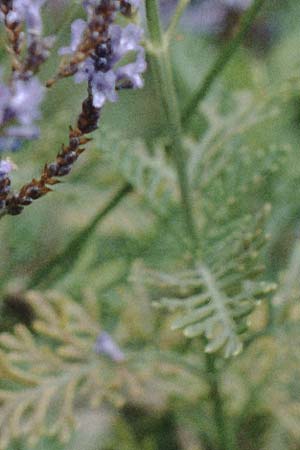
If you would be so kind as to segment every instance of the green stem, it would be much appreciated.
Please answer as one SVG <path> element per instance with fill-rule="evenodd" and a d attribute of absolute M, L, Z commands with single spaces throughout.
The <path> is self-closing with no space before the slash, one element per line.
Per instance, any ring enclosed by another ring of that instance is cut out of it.
<path fill-rule="evenodd" d="M 216 431 L 218 439 L 218 450 L 236 450 L 236 445 L 235 440 L 228 426 L 226 419 L 226 414 L 224 409 L 224 405 L 221 393 L 219 387 L 220 383 L 218 371 L 216 365 L 216 361 L 214 356 L 210 354 L 206 354 L 206 362 L 208 379 L 210 390 L 210 397 L 213 403 L 213 412 L 215 421 Z"/>
<path fill-rule="evenodd" d="M 54 279 L 58 279 L 67 272 L 70 271 L 78 259 L 78 257 L 88 239 L 98 225 L 121 201 L 126 195 L 132 191 L 132 187 L 129 183 L 125 183 L 113 196 L 104 207 L 99 210 L 99 211 L 88 224 L 85 228 L 80 231 L 72 240 L 63 251 L 52 259 L 35 274 L 30 281 L 28 288 L 31 289 L 44 282 L 50 282 Z"/>
<path fill-rule="evenodd" d="M 190 2 L 190 0 L 179 0 L 174 13 L 169 24 L 166 34 L 167 40 L 169 42 L 171 42 L 175 32 L 180 19 L 184 11 Z"/>
<path fill-rule="evenodd" d="M 254 0 L 251 6 L 242 18 L 239 30 L 233 39 L 228 44 L 212 66 L 205 77 L 196 90 L 196 92 L 188 102 L 182 113 L 182 123 L 185 129 L 186 128 L 191 118 L 196 111 L 199 104 L 207 94 L 213 83 L 222 72 L 225 67 L 229 62 L 247 34 L 256 17 L 264 3 L 266 0 Z"/>
<path fill-rule="evenodd" d="M 146 14 L 150 38 L 149 52 L 154 63 L 152 67 L 156 78 L 157 85 L 160 86 L 161 99 L 165 111 L 169 137 L 171 144 L 171 151 L 176 167 L 181 194 L 182 206 L 184 211 L 186 226 L 192 247 L 193 263 L 196 264 L 196 257 L 199 244 L 196 228 L 196 222 L 193 215 L 192 202 L 186 167 L 186 157 L 182 139 L 182 130 L 180 113 L 178 103 L 168 51 L 167 41 L 163 35 L 159 18 L 157 0 L 146 0 Z M 211 391 L 211 399 L 214 405 L 214 415 L 220 447 L 219 450 L 234 450 L 234 440 L 228 431 L 225 414 L 223 406 L 223 400 L 219 388 L 219 382 L 217 369 L 215 365 L 215 358 L 209 354 L 207 357 L 207 374 Z"/>
<path fill-rule="evenodd" d="M 146 0 L 146 12 L 148 28 L 151 42 L 150 51 L 153 62 L 153 69 L 157 84 L 160 88 L 161 98 L 165 111 L 169 137 L 171 142 L 171 150 L 177 172 L 181 195 L 182 204 L 185 217 L 186 226 L 191 242 L 191 252 L 195 255 L 198 245 L 198 239 L 196 229 L 196 224 L 193 216 L 192 207 L 192 202 L 187 174 L 185 152 L 182 141 L 182 132 L 180 114 L 174 83 L 172 71 L 166 41 L 163 36 L 158 10 L 157 0 Z"/>

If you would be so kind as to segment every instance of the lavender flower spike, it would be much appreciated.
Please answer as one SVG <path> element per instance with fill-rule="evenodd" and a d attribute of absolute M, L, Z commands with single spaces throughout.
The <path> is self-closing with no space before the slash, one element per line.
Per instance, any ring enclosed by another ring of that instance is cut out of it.
<path fill-rule="evenodd" d="M 98 354 L 103 354 L 108 356 L 112 361 L 116 362 L 120 362 L 124 361 L 125 357 L 124 353 L 123 353 L 119 347 L 113 340 L 111 336 L 106 332 L 101 332 L 97 338 L 95 345 L 95 352 Z"/>
<path fill-rule="evenodd" d="M 102 38 L 88 55 L 84 61 L 78 63 L 75 75 L 75 82 L 80 83 L 84 81 L 88 81 L 93 97 L 93 106 L 98 109 L 102 108 L 106 101 L 114 102 L 118 100 L 117 91 L 121 89 L 134 89 L 143 87 L 143 81 L 141 74 L 146 70 L 145 53 L 143 48 L 140 44 L 143 37 L 143 29 L 132 23 L 129 24 L 123 28 L 113 23 L 114 17 L 114 13 L 118 11 L 128 17 L 131 17 L 131 7 L 138 8 L 139 4 L 139 0 L 121 0 L 120 3 L 112 0 L 107 0 L 106 8 L 111 3 L 110 7 L 115 10 L 106 25 Z M 89 29 L 90 23 L 87 24 L 80 19 L 73 22 L 71 29 L 71 45 L 68 47 L 64 47 L 59 50 L 59 54 L 74 54 L 82 39 L 85 28 Z M 85 0 L 83 5 L 88 14 L 88 21 L 93 20 L 96 24 L 96 17 L 100 24 L 104 19 L 101 15 L 101 9 L 97 0 Z M 132 62 L 124 65 L 120 64 L 120 60 L 129 55 Z"/>

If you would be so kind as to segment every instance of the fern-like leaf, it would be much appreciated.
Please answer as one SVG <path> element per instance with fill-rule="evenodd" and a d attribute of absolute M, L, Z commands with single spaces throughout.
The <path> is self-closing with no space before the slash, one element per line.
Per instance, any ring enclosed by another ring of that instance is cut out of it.
<path fill-rule="evenodd" d="M 118 400 L 117 388 L 120 383 L 120 369 L 116 366 L 112 371 L 109 362 L 95 354 L 94 345 L 99 329 L 97 325 L 88 315 L 82 307 L 71 300 L 61 296 L 49 295 L 47 299 L 36 293 L 32 292 L 25 297 L 36 313 L 36 320 L 34 324 L 35 336 L 23 325 L 16 326 L 14 333 L 1 333 L 0 338 L 0 373 L 1 377 L 0 398 L 0 450 L 5 449 L 13 439 L 27 440 L 31 444 L 35 444 L 42 435 L 58 435 L 63 442 L 69 438 L 75 420 L 74 415 L 75 406 L 84 402 L 91 406 L 97 406 L 102 399 L 107 397 Z"/>
<path fill-rule="evenodd" d="M 230 234 L 226 236 L 226 229 L 217 235 L 213 232 L 205 241 L 207 246 L 204 250 L 205 257 L 194 269 L 173 275 L 164 274 L 146 270 L 138 276 L 143 277 L 144 282 L 158 288 L 166 294 L 155 304 L 180 312 L 173 323 L 173 329 L 183 329 L 186 337 L 205 336 L 207 343 L 205 348 L 207 352 L 216 352 L 222 350 L 223 356 L 228 357 L 238 354 L 242 348 L 242 335 L 247 329 L 247 318 L 255 306 L 256 302 L 263 298 L 275 288 L 274 284 L 254 280 L 265 269 L 259 263 L 260 250 L 265 243 L 267 237 L 262 230 L 262 226 L 269 209 L 268 205 L 262 213 L 255 218 L 248 216 L 236 224 Z"/>
<path fill-rule="evenodd" d="M 248 91 L 241 91 L 234 93 L 230 99 L 231 103 L 228 113 L 224 115 L 221 111 L 222 107 L 219 102 L 214 99 L 206 101 L 202 104 L 202 112 L 207 121 L 207 129 L 199 142 L 189 143 L 190 151 L 190 156 L 188 164 L 189 176 L 191 183 L 194 187 L 199 187 L 207 186 L 212 179 L 220 174 L 225 166 L 229 163 L 228 159 L 232 158 L 232 153 L 237 157 L 240 151 L 245 145 L 245 139 L 249 135 L 249 131 L 254 129 L 260 130 L 267 122 L 276 120 L 280 115 L 287 102 L 293 95 L 294 90 L 299 88 L 299 80 L 296 78 L 289 83 L 284 83 L 275 89 L 263 89 L 256 93 L 252 93 Z M 251 147 L 251 151 L 258 151 L 261 157 L 261 161 L 264 161 L 261 149 L 257 147 L 257 141 Z M 257 174 L 258 167 L 255 165 L 255 171 L 248 174 Z M 215 164 L 211 165 L 214 160 Z"/>
<path fill-rule="evenodd" d="M 33 445 L 43 436 L 57 436 L 63 443 L 68 440 L 74 427 L 79 408 L 87 410 L 99 407 L 103 400 L 117 408 L 122 406 L 127 402 L 159 406 L 166 403 L 169 395 L 174 393 L 192 397 L 204 387 L 199 382 L 199 368 L 184 360 L 180 360 L 180 356 L 167 351 L 160 353 L 147 348 L 139 352 L 133 351 L 124 353 L 124 359 L 116 361 L 109 358 L 95 345 L 99 334 L 99 327 L 93 318 L 98 305 L 93 301 L 83 305 L 52 291 L 42 294 L 32 291 L 24 294 L 24 298 L 33 309 L 35 316 L 32 331 L 22 325 L 17 325 L 12 333 L 0 333 L 0 449 L 5 450 L 15 439 Z M 188 378 L 189 389 L 185 386 Z M 185 368 L 185 377 L 181 376 Z"/>
<path fill-rule="evenodd" d="M 111 164 L 121 173 L 123 177 L 133 185 L 139 193 L 145 197 L 156 208 L 161 212 L 170 207 L 178 195 L 178 191 L 175 172 L 169 163 L 165 154 L 163 147 L 158 146 L 152 154 L 148 151 L 144 142 L 138 139 L 132 140 L 126 139 L 111 130 L 103 130 L 101 134 L 101 149 L 106 160 Z"/>

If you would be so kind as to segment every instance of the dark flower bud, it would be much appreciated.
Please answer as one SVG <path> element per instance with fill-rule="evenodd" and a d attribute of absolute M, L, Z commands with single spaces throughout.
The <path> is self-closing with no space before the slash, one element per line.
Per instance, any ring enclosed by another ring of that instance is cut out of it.
<path fill-rule="evenodd" d="M 97 70 L 104 71 L 108 71 L 110 68 L 110 64 L 109 66 L 107 58 L 103 57 L 100 57 L 95 59 L 95 69 Z"/>
<path fill-rule="evenodd" d="M 110 40 L 108 40 L 106 41 L 101 43 L 96 47 L 95 54 L 99 57 L 106 57 L 110 54 L 112 49 Z"/>
<path fill-rule="evenodd" d="M 20 204 L 24 206 L 27 206 L 31 204 L 33 200 L 32 198 L 28 197 L 24 197 L 20 199 Z"/>
<path fill-rule="evenodd" d="M 26 192 L 27 196 L 31 198 L 32 199 L 37 199 L 41 196 L 40 189 L 38 186 L 31 186 L 27 188 Z"/>
<path fill-rule="evenodd" d="M 69 139 L 69 145 L 72 150 L 78 149 L 77 148 L 80 144 L 79 138 L 77 137 L 73 137 Z"/>
<path fill-rule="evenodd" d="M 63 158 L 66 164 L 70 164 L 74 162 L 77 158 L 77 155 L 75 151 L 71 151 L 67 153 L 63 156 Z"/>
<path fill-rule="evenodd" d="M 64 176 L 68 174 L 71 170 L 72 169 L 72 165 L 70 163 L 69 165 L 61 166 L 58 168 L 57 175 L 60 176 Z"/>
<path fill-rule="evenodd" d="M 19 215 L 23 210 L 24 209 L 23 206 L 17 205 L 13 205 L 9 208 L 8 213 L 8 214 L 13 215 Z"/>
<path fill-rule="evenodd" d="M 57 175 L 58 167 L 59 166 L 55 163 L 52 163 L 47 166 L 47 174 L 49 177 L 53 177 L 53 176 Z"/>

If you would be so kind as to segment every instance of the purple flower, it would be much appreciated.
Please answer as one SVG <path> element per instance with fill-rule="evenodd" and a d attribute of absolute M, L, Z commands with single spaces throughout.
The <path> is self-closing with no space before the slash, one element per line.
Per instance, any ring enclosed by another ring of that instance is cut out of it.
<path fill-rule="evenodd" d="M 113 61 L 115 63 L 122 59 L 127 53 L 137 51 L 140 49 L 139 43 L 143 36 L 143 30 L 139 27 L 133 24 L 129 24 L 123 29 L 117 25 L 111 25 L 109 34 L 110 34 L 111 41 L 112 45 Z"/>
<path fill-rule="evenodd" d="M 9 108 L 13 111 L 14 115 L 22 125 L 31 125 L 34 120 L 39 118 L 40 114 L 39 107 L 42 100 L 45 92 L 45 88 L 41 84 L 38 78 L 34 77 L 28 80 L 17 80 L 14 84 L 14 93 L 10 101 Z"/>
<path fill-rule="evenodd" d="M 41 35 L 42 31 L 42 22 L 40 10 L 42 5 L 44 4 L 45 0 L 13 0 L 13 6 L 12 11 L 9 12 L 7 18 L 8 22 L 12 23 L 25 21 L 26 23 L 28 33 L 34 35 Z"/>
<path fill-rule="evenodd" d="M 113 340 L 111 336 L 106 332 L 101 332 L 97 338 L 95 345 L 95 352 L 98 354 L 102 354 L 106 355 L 112 360 L 116 362 L 119 362 L 124 361 L 125 357 L 124 353 L 123 353 L 119 347 Z"/>
<path fill-rule="evenodd" d="M 82 64 L 80 68 L 74 77 L 76 83 L 80 83 L 84 81 L 92 79 L 93 74 L 94 76 L 95 70 L 95 63 L 93 59 L 89 57 Z"/>
<path fill-rule="evenodd" d="M 9 88 L 0 82 L 0 125 L 4 131 L 4 136 L 1 135 L 0 150 L 5 150 L 16 149 L 19 144 L 19 138 L 33 139 L 39 136 L 39 130 L 34 121 L 40 117 L 40 112 L 39 107 L 44 95 L 45 89 L 36 77 L 33 77 L 28 80 L 15 79 Z M 11 138 L 17 138 L 16 140 Z"/>
<path fill-rule="evenodd" d="M 144 85 L 141 75 L 146 69 L 145 54 L 140 42 L 143 37 L 143 30 L 135 24 L 129 24 L 123 28 L 118 25 L 113 24 L 109 24 L 107 33 L 87 58 L 77 66 L 77 70 L 74 77 L 76 83 L 80 83 L 84 81 L 88 81 L 91 87 L 93 98 L 93 104 L 95 108 L 100 108 L 104 105 L 106 101 L 114 102 L 118 100 L 117 90 L 123 88 L 140 88 Z M 78 18 L 71 26 L 71 43 L 69 47 L 64 47 L 59 50 L 59 54 L 71 54 L 75 52 L 81 42 L 84 30 L 90 25 L 84 21 Z M 88 14 L 88 20 L 95 12 L 95 7 L 100 5 L 100 0 L 86 0 L 82 3 Z M 122 66 L 120 63 L 124 57 L 132 53 L 132 60 L 136 54 L 135 61 L 129 63 Z M 138 0 L 124 1 L 136 8 L 140 5 Z"/>
<path fill-rule="evenodd" d="M 81 19 L 77 19 L 72 23 L 71 28 L 71 43 L 69 47 L 62 47 L 59 51 L 59 55 L 71 54 L 75 52 L 77 48 L 81 41 L 84 31 L 85 30 L 87 25 L 85 21 Z"/>
<path fill-rule="evenodd" d="M 6 134 L 7 136 L 12 137 L 20 138 L 30 140 L 36 139 L 40 136 L 40 131 L 38 127 L 34 125 L 29 125 L 31 126 L 25 125 L 19 125 L 15 126 L 12 126 L 7 129 Z M 9 148 L 6 149 L 9 150 Z"/>
<path fill-rule="evenodd" d="M 116 75 L 118 81 L 130 81 L 132 88 L 142 88 L 144 84 L 144 81 L 141 75 L 146 69 L 146 64 L 144 54 L 144 50 L 141 46 L 136 61 L 120 67 L 116 69 Z"/>
<path fill-rule="evenodd" d="M 113 102 L 117 101 L 118 97 L 115 89 L 116 79 L 116 74 L 111 70 L 105 73 L 99 72 L 95 73 L 93 77 L 91 82 L 93 98 L 93 105 L 97 108 L 101 108 L 104 104 L 106 100 Z"/>
<path fill-rule="evenodd" d="M 140 88 L 144 85 L 141 75 L 145 70 L 146 66 L 144 50 L 139 44 L 144 32 L 137 26 L 133 24 L 130 24 L 123 29 L 117 25 L 110 25 L 109 32 L 110 47 L 106 54 L 99 56 L 95 55 L 86 59 L 82 64 L 75 76 L 75 82 L 81 82 L 84 80 L 89 80 L 92 87 L 93 99 L 93 103 L 96 108 L 101 108 L 107 100 L 111 102 L 117 101 L 118 97 L 116 91 L 116 83 L 121 82 L 120 87 L 124 86 L 134 88 Z M 115 68 L 114 67 L 120 60 L 130 52 L 136 52 L 137 56 L 134 62 Z"/>
<path fill-rule="evenodd" d="M 1 180 L 7 176 L 9 172 L 10 173 L 13 170 L 14 166 L 14 165 L 10 160 L 6 159 L 7 160 L 0 160 L 0 180 Z"/>

